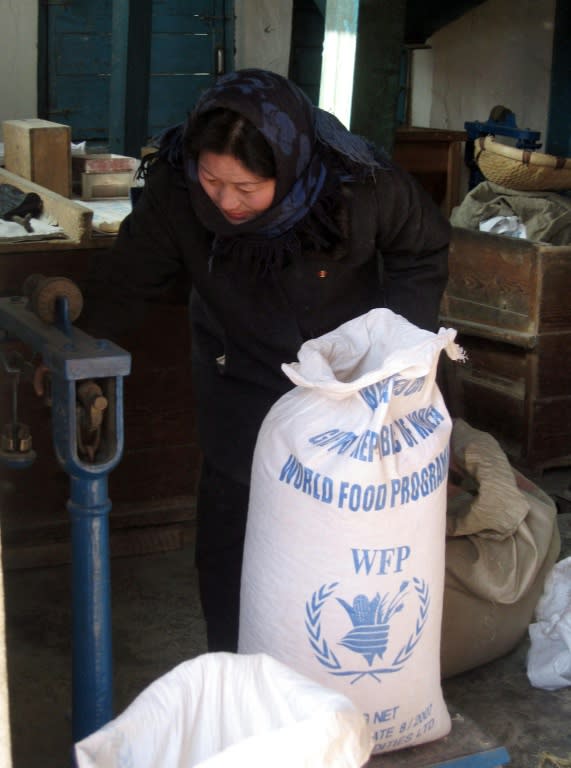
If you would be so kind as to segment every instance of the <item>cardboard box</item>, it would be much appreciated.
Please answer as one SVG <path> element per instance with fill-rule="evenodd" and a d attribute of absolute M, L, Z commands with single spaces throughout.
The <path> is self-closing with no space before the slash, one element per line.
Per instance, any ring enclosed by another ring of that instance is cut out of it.
<path fill-rule="evenodd" d="M 6 170 L 66 197 L 71 197 L 72 189 L 71 160 L 71 130 L 69 126 L 35 118 L 29 119 L 9 120 L 3 122 L 4 152 L 5 156 L 4 163 Z"/>

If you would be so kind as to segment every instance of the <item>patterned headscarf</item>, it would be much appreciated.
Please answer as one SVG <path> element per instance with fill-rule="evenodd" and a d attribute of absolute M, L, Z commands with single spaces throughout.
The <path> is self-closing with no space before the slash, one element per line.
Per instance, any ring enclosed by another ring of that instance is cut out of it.
<path fill-rule="evenodd" d="M 182 134 L 183 162 L 194 210 L 206 228 L 215 234 L 214 252 L 224 253 L 243 245 L 278 257 L 299 247 L 298 234 L 301 228 L 318 242 L 328 231 L 331 241 L 340 236 L 331 214 L 331 198 L 338 193 L 341 181 L 371 177 L 377 169 L 386 166 L 384 156 L 364 139 L 350 132 L 333 115 L 314 106 L 302 90 L 289 80 L 273 72 L 259 69 L 244 69 L 221 76 L 215 85 L 201 96 L 189 118 Z M 198 181 L 196 161 L 186 151 L 185 134 L 190 130 L 196 117 L 220 108 L 232 110 L 250 121 L 262 134 L 272 149 L 276 171 L 276 191 L 272 206 L 251 220 L 236 224 L 228 222 L 207 195 Z M 178 151 L 170 136 L 171 155 L 176 155 Z"/>

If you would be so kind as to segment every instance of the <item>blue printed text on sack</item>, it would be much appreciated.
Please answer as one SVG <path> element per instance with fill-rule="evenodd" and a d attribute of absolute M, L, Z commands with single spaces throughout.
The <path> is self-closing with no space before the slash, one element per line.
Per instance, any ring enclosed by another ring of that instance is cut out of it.
<path fill-rule="evenodd" d="M 352 549 L 353 562 L 355 573 L 359 574 L 363 569 L 364 575 L 387 575 L 387 573 L 398 573 L 403 571 L 403 562 L 410 557 L 411 549 L 407 544 L 393 548 L 377 549 Z"/>
<path fill-rule="evenodd" d="M 448 477 L 449 448 L 447 447 L 431 461 L 417 470 L 405 475 L 388 479 L 386 482 L 366 485 L 346 480 L 334 480 L 331 476 L 324 475 L 303 464 L 293 455 L 289 455 L 279 474 L 279 480 L 301 492 L 327 504 L 335 504 L 340 509 L 356 512 L 380 511 L 417 502 L 435 492 Z"/>
<path fill-rule="evenodd" d="M 425 376 L 413 379 L 407 379 L 403 378 L 399 375 L 395 375 L 360 390 L 360 395 L 371 408 L 372 410 L 376 410 L 381 404 L 388 403 L 391 397 L 402 396 L 407 397 L 421 391 L 427 378 Z"/>
<path fill-rule="evenodd" d="M 376 459 L 400 453 L 403 448 L 403 442 L 410 447 L 418 446 L 419 439 L 425 439 L 435 432 L 438 426 L 445 421 L 445 417 L 433 405 L 412 411 L 403 418 L 397 418 L 390 424 L 384 425 L 377 431 L 368 429 L 360 434 L 334 427 L 309 438 L 310 443 L 317 446 L 326 447 L 328 451 L 343 455 L 347 454 L 350 458 L 366 462 L 372 462 Z"/>

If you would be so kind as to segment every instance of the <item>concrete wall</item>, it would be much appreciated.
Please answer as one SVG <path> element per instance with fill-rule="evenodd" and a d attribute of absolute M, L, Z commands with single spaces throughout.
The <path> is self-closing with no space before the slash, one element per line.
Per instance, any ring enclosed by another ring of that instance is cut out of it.
<path fill-rule="evenodd" d="M 0 0 L 0 133 L 2 122 L 7 119 L 17 119 L 37 117 L 37 48 L 38 26 L 38 0 Z"/>
<path fill-rule="evenodd" d="M 510 0 L 489 0 L 438 32 L 429 40 L 430 50 L 419 50 L 414 53 L 412 116 L 412 125 L 463 130 L 465 120 L 486 120 L 493 106 L 501 104 L 515 112 L 518 127 L 541 131 L 544 139 L 547 126 L 555 0 L 520 0 L 517 4 Z"/>
<path fill-rule="evenodd" d="M 291 34 L 292 12 L 293 0 L 235 0 L 236 26 L 235 34 L 236 44 L 236 68 L 255 67 L 265 68 L 286 76 L 288 74 Z"/>

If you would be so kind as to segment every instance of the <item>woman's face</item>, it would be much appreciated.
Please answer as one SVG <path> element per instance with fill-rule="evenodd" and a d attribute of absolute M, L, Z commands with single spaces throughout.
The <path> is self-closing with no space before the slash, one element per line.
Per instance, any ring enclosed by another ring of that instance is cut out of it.
<path fill-rule="evenodd" d="M 198 179 L 205 192 L 229 222 L 237 224 L 253 219 L 271 206 L 275 192 L 276 182 L 274 178 L 261 177 L 249 170 L 234 156 L 204 151 L 198 156 Z"/>

